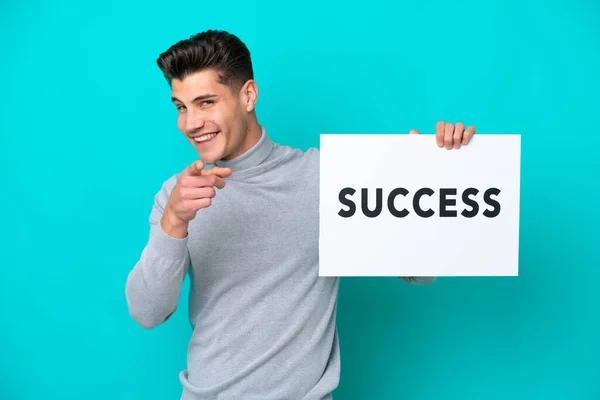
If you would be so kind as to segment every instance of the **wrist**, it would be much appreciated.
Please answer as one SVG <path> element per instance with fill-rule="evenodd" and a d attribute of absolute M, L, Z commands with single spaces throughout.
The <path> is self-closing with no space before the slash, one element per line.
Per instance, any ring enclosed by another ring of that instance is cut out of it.
<path fill-rule="evenodd" d="M 163 215 L 161 219 L 161 226 L 164 232 L 168 235 L 174 238 L 178 239 L 182 239 L 186 237 L 188 232 L 188 222 L 183 220 L 179 218 L 174 214 L 167 209 Z"/>

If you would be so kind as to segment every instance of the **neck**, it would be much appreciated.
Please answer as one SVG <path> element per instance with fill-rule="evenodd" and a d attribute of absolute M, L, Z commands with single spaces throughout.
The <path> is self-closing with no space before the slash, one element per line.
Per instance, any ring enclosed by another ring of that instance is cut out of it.
<path fill-rule="evenodd" d="M 239 148 L 223 158 L 226 161 L 231 160 L 240 156 L 245 153 L 257 144 L 261 138 L 263 133 L 262 128 L 255 119 L 252 119 L 246 131 L 246 134 L 243 142 Z"/>
<path fill-rule="evenodd" d="M 253 123 L 249 128 L 242 148 L 230 156 L 217 161 L 215 164 L 220 167 L 231 168 L 233 173 L 260 165 L 268 156 L 273 148 L 274 144 L 267 135 L 265 130 L 257 123 Z"/>

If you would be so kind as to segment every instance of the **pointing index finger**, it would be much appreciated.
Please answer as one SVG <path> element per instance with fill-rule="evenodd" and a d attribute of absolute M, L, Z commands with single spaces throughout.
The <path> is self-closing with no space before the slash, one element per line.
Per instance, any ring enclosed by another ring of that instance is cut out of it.
<path fill-rule="evenodd" d="M 204 163 L 201 161 L 195 161 L 194 163 L 190 165 L 189 169 L 190 175 L 196 176 L 200 176 L 202 175 L 202 171 L 204 167 Z"/>

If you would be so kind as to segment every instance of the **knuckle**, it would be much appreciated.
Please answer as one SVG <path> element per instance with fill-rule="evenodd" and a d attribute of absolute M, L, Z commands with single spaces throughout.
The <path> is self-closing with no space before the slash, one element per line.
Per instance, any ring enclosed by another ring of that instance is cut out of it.
<path fill-rule="evenodd" d="M 188 199 L 190 193 L 188 189 L 186 188 L 181 188 L 180 191 L 180 195 L 182 199 Z"/>
<path fill-rule="evenodd" d="M 190 177 L 187 175 L 185 175 L 180 178 L 180 182 L 181 186 L 187 186 L 189 185 Z"/>

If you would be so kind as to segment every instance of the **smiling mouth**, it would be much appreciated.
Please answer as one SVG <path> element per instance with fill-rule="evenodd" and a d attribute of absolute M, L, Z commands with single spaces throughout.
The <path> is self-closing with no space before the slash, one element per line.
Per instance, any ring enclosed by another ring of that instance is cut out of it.
<path fill-rule="evenodd" d="M 217 131 L 219 132 L 205 134 L 200 136 L 195 137 L 191 138 L 195 141 L 194 142 L 201 144 L 202 143 L 206 143 L 210 141 L 215 137 L 217 136 L 220 131 Z"/>

